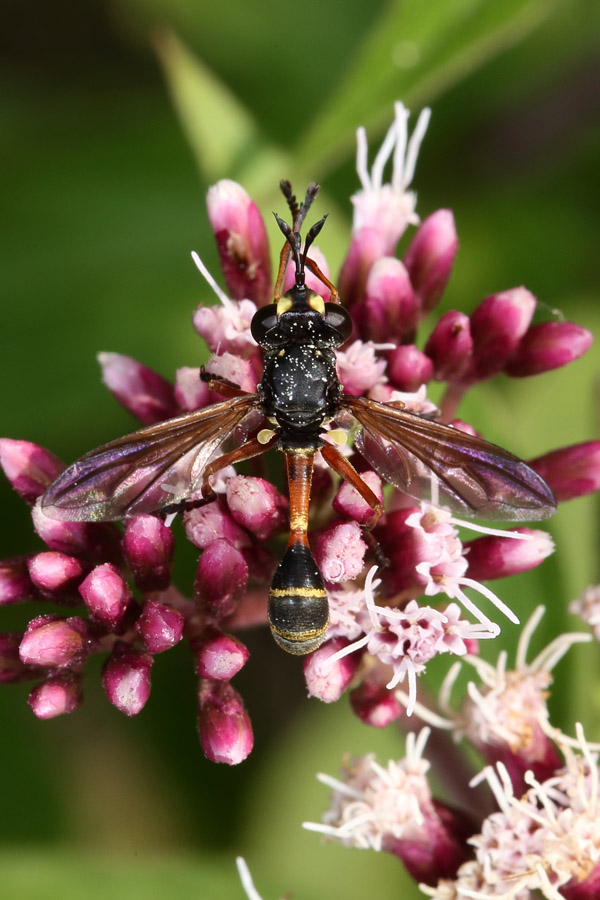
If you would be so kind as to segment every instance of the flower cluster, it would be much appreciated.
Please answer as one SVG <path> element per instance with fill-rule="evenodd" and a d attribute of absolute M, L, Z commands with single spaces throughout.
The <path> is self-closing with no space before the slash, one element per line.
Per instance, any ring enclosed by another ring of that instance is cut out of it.
<path fill-rule="evenodd" d="M 201 552 L 195 578 L 186 597 L 170 582 L 174 538 L 167 521 L 153 515 L 137 515 L 121 526 L 97 522 L 59 521 L 45 516 L 38 499 L 64 466 L 50 452 L 27 441 L 1 439 L 0 462 L 11 485 L 32 508 L 33 526 L 47 550 L 2 562 L 0 570 L 0 604 L 51 602 L 53 611 L 33 617 L 24 632 L 0 634 L 0 681 L 34 681 L 28 702 L 40 719 L 73 711 L 80 702 L 84 665 L 93 653 L 105 656 L 103 683 L 109 701 L 128 716 L 138 714 L 149 698 L 153 658 L 185 639 L 192 647 L 198 679 L 198 725 L 202 747 L 209 759 L 233 764 L 242 761 L 252 749 L 252 728 L 241 697 L 231 682 L 250 655 L 236 632 L 266 621 L 267 590 L 276 566 L 275 540 L 287 526 L 288 501 L 266 477 L 238 475 L 228 467 L 210 481 L 218 499 L 184 513 L 185 536 Z M 397 404 L 429 416 L 434 408 L 425 393 L 431 380 L 448 383 L 440 408 L 442 419 L 468 431 L 472 428 L 454 417 L 458 403 L 468 389 L 500 372 L 516 378 L 533 375 L 570 363 L 588 349 L 592 337 L 584 328 L 562 321 L 532 323 L 537 300 L 522 286 L 486 297 L 471 315 L 448 311 L 417 346 L 417 328 L 438 302 L 450 276 L 458 244 L 452 212 L 439 209 L 419 224 L 415 193 L 409 190 L 429 113 L 422 113 L 409 139 L 406 109 L 398 103 L 393 123 L 369 171 L 365 133 L 358 133 L 358 172 L 362 189 L 353 197 L 354 215 L 351 243 L 338 280 L 342 300 L 351 311 L 356 330 L 338 354 L 339 376 L 346 394 Z M 481 581 L 516 574 L 538 565 L 553 549 L 546 532 L 520 527 L 508 532 L 490 531 L 464 544 L 458 536 L 458 522 L 445 510 L 393 491 L 372 540 L 363 527 L 373 512 L 350 485 L 334 486 L 329 468 L 317 459 L 313 484 L 314 531 L 310 540 L 330 597 L 331 625 L 326 643 L 305 661 L 308 693 L 330 702 L 351 686 L 352 707 L 362 720 L 380 728 L 403 714 L 396 686 L 407 679 L 410 709 L 416 706 L 416 678 L 435 654 L 477 655 L 477 640 L 497 635 L 499 627 L 466 591 L 475 591 L 515 622 L 515 616 Z M 195 253 L 194 261 L 217 295 L 219 305 L 197 308 L 193 324 L 212 352 L 207 371 L 252 393 L 262 373 L 262 355 L 249 330 L 254 312 L 272 300 L 271 262 L 265 227 L 257 207 L 240 185 L 226 179 L 208 190 L 208 214 L 217 242 L 226 291 L 217 284 Z M 104 383 L 119 401 L 145 426 L 222 401 L 192 366 L 177 370 L 173 385 L 135 360 L 111 352 L 99 355 Z M 595 490 L 600 482 L 600 442 L 558 449 L 531 462 L 562 501 Z M 389 561 L 378 583 L 355 584 L 376 541 Z M 362 477 L 377 497 L 383 500 L 383 481 L 347 446 Z M 401 261 L 395 255 L 398 242 L 409 226 L 418 226 Z M 328 301 L 330 291 L 310 272 L 306 284 Z M 314 247 L 310 253 L 326 276 L 329 270 L 322 253 Z M 393 168 L 389 184 L 383 179 L 387 164 Z M 419 602 L 421 597 L 436 598 L 435 606 Z"/>
<path fill-rule="evenodd" d="M 469 802 L 460 782 L 464 772 L 453 745 L 444 744 L 444 728 L 452 731 L 456 740 L 464 737 L 489 761 L 481 774 L 470 780 L 471 789 L 487 781 L 498 809 L 491 811 L 489 801 L 479 811 L 474 797 L 467 812 L 433 796 L 427 777 L 431 765 L 424 755 L 431 729 L 407 734 L 406 757 L 382 767 L 373 754 L 345 763 L 341 781 L 322 774 L 319 779 L 333 790 L 331 804 L 321 823 L 305 823 L 305 827 L 349 846 L 394 853 L 429 896 L 442 900 L 496 897 L 505 900 L 533 898 L 535 889 L 548 900 L 590 900 L 597 897 L 600 884 L 600 801 L 598 761 L 579 726 L 574 740 L 550 726 L 547 705 L 552 668 L 573 643 L 590 639 L 586 634 L 565 634 L 551 643 L 529 665 L 526 661 L 529 640 L 543 612 L 540 607 L 523 630 L 514 671 L 506 668 L 506 655 L 501 652 L 496 669 L 477 657 L 466 657 L 481 679 L 481 684 L 469 683 L 467 699 L 456 713 L 449 709 L 448 696 L 459 662 L 441 691 L 440 706 L 447 719 L 417 703 L 416 713 L 437 729 L 430 741 L 447 794 L 459 796 L 464 806 Z M 409 698 L 396 691 L 400 703 Z"/>

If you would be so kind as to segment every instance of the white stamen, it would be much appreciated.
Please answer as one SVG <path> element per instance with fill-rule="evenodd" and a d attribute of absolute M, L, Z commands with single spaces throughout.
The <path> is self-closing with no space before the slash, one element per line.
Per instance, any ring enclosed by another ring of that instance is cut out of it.
<path fill-rule="evenodd" d="M 449 521 L 456 525 L 473 531 L 496 536 L 505 537 L 521 540 L 529 541 L 534 539 L 536 535 L 525 534 L 514 531 L 509 531 L 480 525 L 473 522 L 466 521 L 455 517 L 450 517 Z"/>
<path fill-rule="evenodd" d="M 576 643 L 589 643 L 592 639 L 591 634 L 573 632 L 557 637 L 546 647 L 542 650 L 534 660 L 530 663 L 529 668 L 534 671 L 538 671 L 544 669 L 550 672 L 558 662 L 572 645 Z"/>
<path fill-rule="evenodd" d="M 377 190 L 381 189 L 383 182 L 383 174 L 385 166 L 395 145 L 397 138 L 398 128 L 395 120 L 387 133 L 374 161 L 371 173 L 371 188 Z"/>
<path fill-rule="evenodd" d="M 415 128 L 409 141 L 403 169 L 404 169 L 401 187 L 405 189 L 412 181 L 421 144 L 423 140 L 430 120 L 431 112 L 430 108 L 426 108 L 421 111 Z"/>
<path fill-rule="evenodd" d="M 452 730 L 454 727 L 454 722 L 440 716 L 418 701 L 415 701 L 413 711 L 421 719 L 434 727 L 446 730 Z M 396 690 L 394 696 L 406 709 L 410 701 L 410 696 L 401 690 Z"/>
<path fill-rule="evenodd" d="M 526 666 L 526 659 L 530 641 L 533 634 L 545 612 L 545 607 L 541 605 L 536 608 L 528 621 L 524 626 L 518 643 L 515 661 L 515 669 L 520 670 Z"/>
<path fill-rule="evenodd" d="M 199 256 L 195 251 L 192 251 L 191 256 L 196 266 L 216 295 L 224 307 L 228 307 L 230 308 L 235 306 L 234 302 L 227 296 L 210 273 Z"/>
<path fill-rule="evenodd" d="M 364 191 L 370 190 L 370 179 L 368 169 L 368 148 L 366 132 L 365 128 L 361 126 L 357 129 L 356 136 L 357 143 L 356 166 L 358 176 Z"/>
<path fill-rule="evenodd" d="M 407 184 L 404 179 L 406 150 L 408 141 L 408 120 L 410 113 L 400 101 L 394 105 L 395 113 L 396 145 L 395 143 L 392 168 L 392 180 L 391 182 L 393 190 L 399 192 L 404 189 Z"/>
<path fill-rule="evenodd" d="M 241 857 L 236 857 L 236 864 L 240 880 L 244 891 L 249 900 L 262 900 L 255 887 L 245 860 Z"/>
<path fill-rule="evenodd" d="M 476 590 L 492 602 L 496 608 L 504 614 L 509 620 L 515 624 L 519 624 L 519 619 L 507 605 L 503 603 L 497 595 L 485 586 L 481 584 L 473 579 L 463 577 L 458 580 L 459 584 L 474 588 Z"/>
<path fill-rule="evenodd" d="M 348 784 L 337 779 L 325 773 L 317 773 L 317 780 L 333 790 L 351 798 L 357 800 L 362 800 L 363 794 L 348 785 Z"/>

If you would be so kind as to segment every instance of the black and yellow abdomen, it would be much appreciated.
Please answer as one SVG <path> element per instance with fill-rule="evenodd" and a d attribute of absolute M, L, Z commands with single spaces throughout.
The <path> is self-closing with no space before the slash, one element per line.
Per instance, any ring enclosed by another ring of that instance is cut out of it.
<path fill-rule="evenodd" d="M 287 652 L 297 655 L 304 655 L 318 648 L 325 638 L 329 619 L 328 603 L 323 581 L 308 545 L 301 541 L 297 541 L 288 547 L 273 579 L 269 594 L 269 605 L 268 614 L 270 626 L 275 640 Z"/>

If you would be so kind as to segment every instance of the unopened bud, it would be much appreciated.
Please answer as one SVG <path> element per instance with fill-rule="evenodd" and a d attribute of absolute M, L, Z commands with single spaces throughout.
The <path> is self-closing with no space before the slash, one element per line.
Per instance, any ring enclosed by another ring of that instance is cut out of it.
<path fill-rule="evenodd" d="M 163 521 L 155 516 L 143 514 L 134 517 L 128 521 L 122 543 L 123 552 L 133 572 L 136 585 L 141 591 L 163 590 L 169 586 L 174 548 L 174 538 L 171 529 L 165 525 Z"/>
<path fill-rule="evenodd" d="M 253 534 L 260 540 L 266 540 L 277 530 L 285 525 L 289 503 L 286 497 L 278 491 L 273 484 L 261 478 L 238 475 L 230 479 L 227 483 L 226 496 L 229 510 L 234 520 Z"/>
<path fill-rule="evenodd" d="M 529 326 L 536 306 L 536 299 L 524 286 L 495 294 L 483 300 L 470 317 L 471 334 L 473 339 L 473 355 L 472 366 L 469 376 L 473 381 L 488 378 L 502 370 L 519 345 Z"/>
<path fill-rule="evenodd" d="M 0 561 L 0 606 L 23 602 L 28 600 L 39 599 L 40 595 L 31 580 L 28 569 L 29 559 L 23 555 Z"/>
<path fill-rule="evenodd" d="M 449 209 L 440 209 L 428 216 L 419 227 L 404 256 L 404 263 L 408 272 L 414 289 L 419 296 L 423 315 L 434 308 L 441 296 L 449 279 L 458 247 L 458 242 L 453 214 Z"/>
<path fill-rule="evenodd" d="M 217 243 L 221 266 L 231 297 L 238 300 L 245 298 L 253 300 L 259 307 L 271 301 L 271 268 L 269 246 L 264 222 L 257 206 L 239 184 L 231 180 L 223 179 L 211 187 L 207 194 L 207 207 L 208 215 Z"/>
<path fill-rule="evenodd" d="M 400 391 L 412 393 L 417 391 L 421 385 L 426 384 L 432 379 L 434 367 L 430 357 L 411 344 L 405 344 L 387 353 L 387 375 L 392 385 Z"/>
<path fill-rule="evenodd" d="M 425 346 L 425 352 L 433 362 L 435 379 L 439 381 L 455 381 L 460 380 L 469 366 L 471 358 L 473 347 L 469 317 L 462 312 L 450 310 L 440 318 L 434 328 Z"/>
<path fill-rule="evenodd" d="M 231 614 L 235 609 L 246 589 L 248 577 L 248 566 L 242 553 L 225 540 L 217 540 L 208 546 L 200 558 L 194 589 L 194 598 L 203 611 L 219 619 Z"/>
<path fill-rule="evenodd" d="M 80 585 L 79 592 L 85 603 L 92 618 L 113 632 L 119 628 L 129 607 L 133 600 L 132 594 L 128 585 L 115 567 L 109 562 L 94 568 Z"/>
<path fill-rule="evenodd" d="M 352 519 L 360 524 L 367 522 L 373 515 L 373 509 L 362 497 L 355 488 L 347 482 L 343 482 L 332 502 L 333 509 L 339 515 Z M 378 474 L 372 471 L 360 472 L 360 477 L 374 493 L 379 501 L 383 504 L 383 495 L 382 480 Z"/>
<path fill-rule="evenodd" d="M 360 333 L 362 338 L 381 343 L 393 342 L 399 344 L 405 336 L 412 336 L 417 322 L 418 303 L 404 264 L 394 257 L 383 257 L 375 261 L 370 270 L 366 281 L 364 298 L 353 306 L 353 320 Z"/>
<path fill-rule="evenodd" d="M 564 501 L 594 492 L 600 488 L 600 441 L 589 441 L 556 450 L 530 461 L 529 464 L 551 487 L 558 501 Z"/>
<path fill-rule="evenodd" d="M 362 538 L 360 526 L 356 522 L 346 523 L 333 522 L 325 529 L 315 535 L 313 547 L 315 559 L 324 580 L 331 583 L 338 583 L 356 578 L 362 572 L 367 545 Z"/>
<path fill-rule="evenodd" d="M 397 699 L 393 691 L 389 690 L 383 685 L 374 681 L 366 680 L 350 692 L 350 701 L 353 711 L 362 722 L 374 727 L 383 728 L 403 715 L 403 707 Z"/>
<path fill-rule="evenodd" d="M 226 634 L 219 629 L 209 626 L 205 630 L 201 636 L 192 642 L 192 648 L 196 661 L 196 672 L 200 677 L 219 681 L 229 681 L 240 671 L 249 657 L 249 652 L 246 646 L 234 636 Z"/>
<path fill-rule="evenodd" d="M 153 654 L 161 653 L 171 648 L 182 639 L 185 621 L 182 612 L 168 605 L 155 600 L 146 600 L 143 605 L 141 613 L 135 625 L 136 629 L 141 636 L 148 651 Z"/>
<path fill-rule="evenodd" d="M 22 662 L 29 664 L 57 668 L 72 668 L 82 665 L 93 648 L 93 639 L 88 622 L 80 616 L 64 618 L 52 615 L 38 616 L 30 621 L 20 644 L 19 652 Z"/>
<path fill-rule="evenodd" d="M 79 677 L 73 673 L 69 671 L 50 676 L 46 681 L 33 688 L 28 697 L 28 703 L 37 718 L 44 720 L 71 713 L 80 705 L 82 697 L 81 692 L 81 682 Z"/>
<path fill-rule="evenodd" d="M 56 601 L 68 597 L 77 597 L 77 588 L 83 577 L 85 569 L 82 563 L 75 557 L 55 551 L 46 551 L 36 555 L 29 560 L 28 566 L 31 580 L 43 595 Z"/>
<path fill-rule="evenodd" d="M 124 714 L 130 717 L 136 715 L 143 709 L 150 695 L 151 685 L 150 671 L 154 660 L 150 654 L 137 650 L 129 645 L 122 642 L 117 642 L 103 669 L 102 683 L 109 702 Z"/>
<path fill-rule="evenodd" d="M 349 641 L 342 637 L 338 637 L 328 641 L 305 658 L 303 665 L 304 675 L 309 696 L 317 698 L 327 703 L 338 701 L 351 682 L 355 675 L 362 656 L 360 652 L 350 653 L 336 660 L 331 660 L 335 654 L 349 645 Z"/>
<path fill-rule="evenodd" d="M 198 719 L 198 731 L 203 752 L 209 760 L 234 765 L 243 761 L 251 752 L 253 745 L 253 735 L 251 723 L 240 695 L 229 682 L 205 680 L 200 680 L 198 695 L 199 710 Z"/>
<path fill-rule="evenodd" d="M 571 322 L 552 321 L 540 323 L 530 327 L 523 337 L 516 350 L 506 365 L 505 370 L 508 375 L 519 377 L 535 375 L 564 366 L 577 359 L 587 351 L 593 342 L 593 336 L 591 332 Z"/>
<path fill-rule="evenodd" d="M 59 459 L 42 447 L 30 442 L 5 438 L 0 440 L 0 465 L 14 490 L 30 505 L 34 504 L 38 497 L 42 495 L 51 482 L 63 471 L 64 465 Z"/>
<path fill-rule="evenodd" d="M 549 533 L 522 527 L 513 529 L 514 532 L 529 535 L 531 540 L 516 539 L 498 536 L 485 536 L 463 544 L 464 553 L 468 562 L 468 577 L 478 581 L 482 581 L 514 575 L 530 570 L 538 565 L 554 551 L 554 543 Z"/>
<path fill-rule="evenodd" d="M 102 381 L 120 403 L 146 426 L 175 416 L 178 411 L 172 385 L 157 373 L 128 356 L 116 353 L 102 352 L 97 355 L 102 371 Z"/>

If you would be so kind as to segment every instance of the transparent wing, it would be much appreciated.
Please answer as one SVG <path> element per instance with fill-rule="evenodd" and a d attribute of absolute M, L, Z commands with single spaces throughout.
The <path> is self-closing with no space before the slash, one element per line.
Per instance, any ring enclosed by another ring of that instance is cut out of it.
<path fill-rule="evenodd" d="M 556 510 L 556 501 L 551 490 L 544 480 L 525 463 L 506 450 L 454 428 L 386 404 L 363 398 L 344 397 L 344 404 L 362 427 L 355 442 L 359 451 L 385 480 L 415 498 L 446 506 L 456 515 L 494 520 L 530 521 L 548 518 Z"/>
<path fill-rule="evenodd" d="M 72 464 L 54 480 L 42 498 L 42 509 L 48 517 L 70 521 L 112 521 L 144 512 L 154 512 L 188 498 L 200 487 L 203 471 L 217 448 L 258 404 L 256 394 L 249 395 L 216 404 L 140 430 L 91 451 Z"/>

